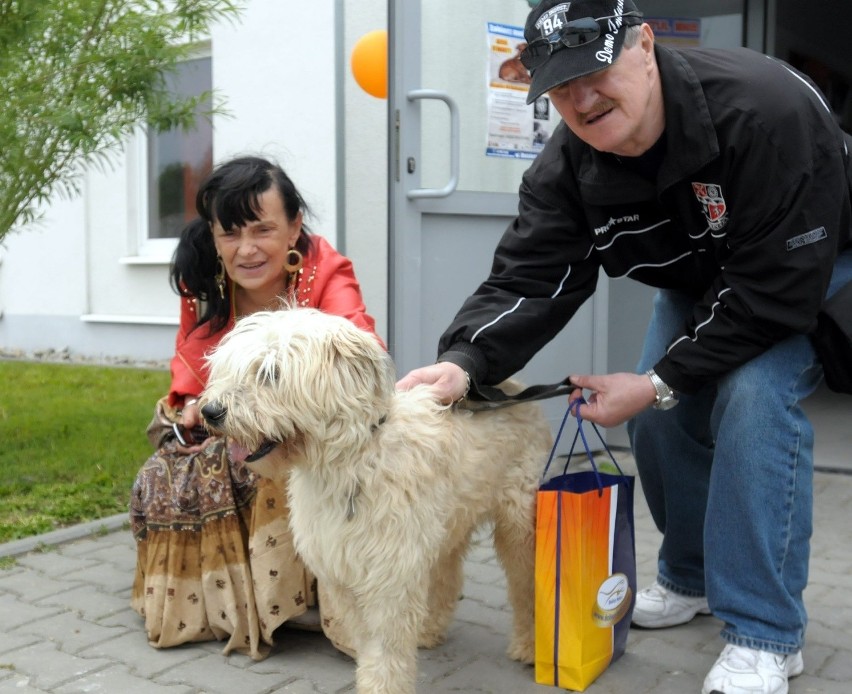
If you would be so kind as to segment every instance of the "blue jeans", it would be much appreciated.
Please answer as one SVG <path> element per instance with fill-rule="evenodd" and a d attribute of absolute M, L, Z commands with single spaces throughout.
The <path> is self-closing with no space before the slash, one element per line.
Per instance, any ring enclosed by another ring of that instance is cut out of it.
<path fill-rule="evenodd" d="M 706 595 L 713 614 L 726 623 L 721 636 L 732 644 L 783 654 L 794 653 L 803 647 L 807 616 L 802 595 L 808 579 L 809 543 L 812 530 L 813 429 L 799 402 L 814 392 L 822 378 L 822 368 L 808 337 L 799 335 L 786 339 L 693 395 L 681 395 L 679 405 L 666 412 L 648 408 L 627 424 L 642 487 L 655 523 L 663 535 L 658 561 L 658 581 L 663 587 L 688 596 Z M 653 368 L 674 336 L 680 334 L 695 301 L 682 293 L 662 289 L 657 295 L 637 373 Z M 852 280 L 852 251 L 838 257 L 828 295 Z"/>

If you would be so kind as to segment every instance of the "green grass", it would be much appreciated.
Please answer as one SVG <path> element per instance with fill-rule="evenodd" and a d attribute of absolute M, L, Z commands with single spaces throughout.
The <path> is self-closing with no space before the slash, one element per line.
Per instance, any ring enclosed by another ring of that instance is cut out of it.
<path fill-rule="evenodd" d="M 62 527 L 127 511 L 130 490 L 138 468 L 153 453 L 144 433 L 158 398 L 167 392 L 170 380 L 167 372 L 158 370 L 13 361 L 0 361 L 0 542 L 32 536 Z"/>

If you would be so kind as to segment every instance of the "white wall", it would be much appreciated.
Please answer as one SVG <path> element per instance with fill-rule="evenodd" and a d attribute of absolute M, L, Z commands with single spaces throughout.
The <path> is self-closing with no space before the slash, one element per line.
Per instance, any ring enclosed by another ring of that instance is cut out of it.
<path fill-rule="evenodd" d="M 354 46 L 362 36 L 370 31 L 387 28 L 387 5 L 385 0 L 352 3 L 340 0 L 339 4 L 344 6 L 343 95 L 346 118 L 344 128 L 345 232 L 345 252 L 353 261 L 356 273 L 361 284 L 367 309 L 377 319 L 377 330 L 383 338 L 387 338 L 388 274 L 388 206 L 387 202 L 388 150 L 388 128 L 387 101 L 370 95 L 360 88 L 352 75 L 349 61 Z"/>
<path fill-rule="evenodd" d="M 0 307 L 5 317 L 19 313 L 37 316 L 75 313 L 85 301 L 87 284 L 86 277 L 86 243 L 84 223 L 84 202 L 79 198 L 71 201 L 59 198 L 47 211 L 44 219 L 28 228 L 10 233 L 4 240 L 0 253 Z"/>
<path fill-rule="evenodd" d="M 214 87 L 227 96 L 231 118 L 216 119 L 214 133 L 214 160 L 219 161 L 244 153 L 259 154 L 276 160 L 289 174 L 319 219 L 314 229 L 336 244 L 335 127 L 334 0 L 314 0 L 305 3 L 279 0 L 252 0 L 240 25 L 220 25 L 212 34 Z"/>

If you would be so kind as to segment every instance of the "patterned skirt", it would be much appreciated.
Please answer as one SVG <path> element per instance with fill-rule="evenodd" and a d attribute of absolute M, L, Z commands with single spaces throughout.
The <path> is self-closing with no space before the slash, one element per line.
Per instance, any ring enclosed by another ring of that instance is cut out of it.
<path fill-rule="evenodd" d="M 258 661 L 268 656 L 276 628 L 319 604 L 316 581 L 295 552 L 290 532 L 286 490 L 278 483 L 255 474 L 240 462 L 230 461 L 224 439 L 215 439 L 201 452 L 187 456 L 177 451 L 173 441 L 166 442 L 141 468 L 133 487 L 130 505 L 131 529 L 137 541 L 137 562 L 130 604 L 144 618 L 149 644 L 161 649 L 190 642 L 228 639 L 223 652 L 239 651 Z M 354 655 L 333 615 L 333 607 L 323 600 L 320 626 L 338 649 Z"/>

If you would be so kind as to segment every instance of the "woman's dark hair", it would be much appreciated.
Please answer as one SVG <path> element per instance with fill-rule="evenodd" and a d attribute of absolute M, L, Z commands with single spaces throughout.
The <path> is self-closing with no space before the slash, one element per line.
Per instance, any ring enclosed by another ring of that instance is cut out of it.
<path fill-rule="evenodd" d="M 219 264 L 212 234 L 212 226 L 216 221 L 226 230 L 241 227 L 247 223 L 258 220 L 259 197 L 273 187 L 280 193 L 287 219 L 292 222 L 301 211 L 304 216 L 310 215 L 310 210 L 290 178 L 281 167 L 261 157 L 243 156 L 221 163 L 201 182 L 196 198 L 196 209 L 199 216 L 188 223 L 182 231 L 173 257 L 170 275 L 171 286 L 181 296 L 198 298 L 203 304 L 198 322 L 199 326 L 209 321 L 211 334 L 220 330 L 227 324 L 231 311 L 229 290 L 222 297 L 215 281 Z M 294 247 L 304 255 L 311 249 L 310 231 L 303 222 L 302 231 Z"/>

